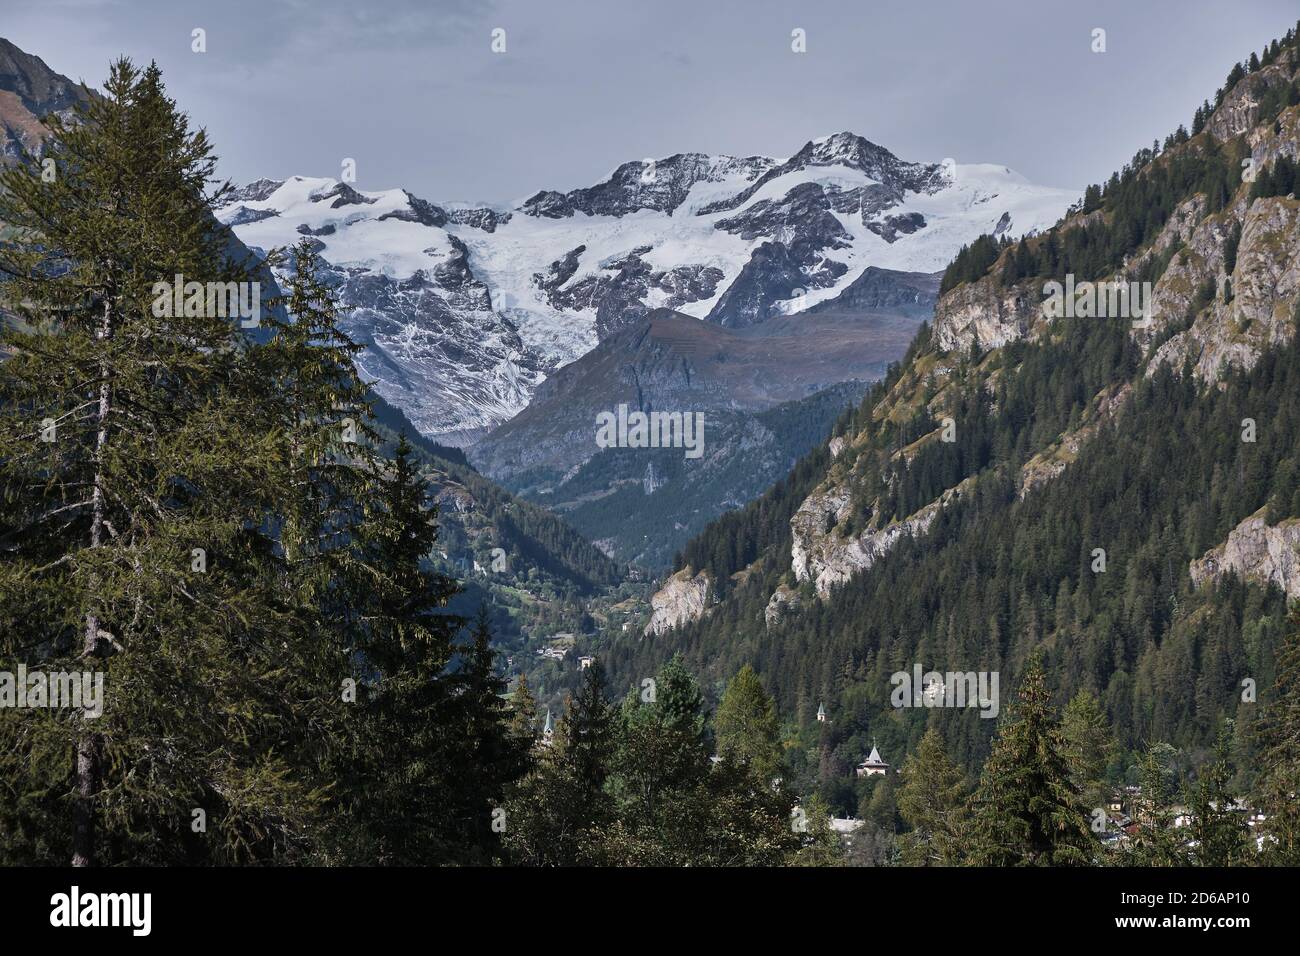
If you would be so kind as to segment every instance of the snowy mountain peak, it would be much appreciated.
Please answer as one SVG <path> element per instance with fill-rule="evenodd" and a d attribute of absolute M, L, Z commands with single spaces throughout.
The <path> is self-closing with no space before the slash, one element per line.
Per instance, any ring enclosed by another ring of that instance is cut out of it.
<path fill-rule="evenodd" d="M 1023 234 L 1052 226 L 1075 197 L 1075 192 L 1036 186 L 1004 166 L 909 162 L 855 133 L 841 132 L 807 142 L 788 159 L 686 153 L 624 162 L 597 184 L 564 192 L 543 189 L 510 209 L 433 203 L 400 188 L 374 192 L 329 178 L 262 179 L 234 191 L 218 212 L 246 244 L 266 249 L 310 238 L 341 290 L 353 335 L 369 347 L 359 362 L 382 396 L 399 406 L 428 434 L 446 441 L 466 441 L 517 413 L 549 372 L 583 355 L 599 341 L 661 307 L 737 329 L 835 300 L 869 268 L 934 273 L 980 233 Z"/>
<path fill-rule="evenodd" d="M 593 216 L 601 215 L 622 216 L 644 209 L 671 214 L 680 206 L 697 183 L 727 184 L 751 182 L 774 166 L 776 161 L 761 157 L 740 158 L 687 152 L 664 158 L 628 162 L 621 165 L 599 184 L 562 194 L 554 191 L 542 191 L 525 201 L 521 208 L 526 214 L 551 218 L 566 218 L 580 212 Z"/>

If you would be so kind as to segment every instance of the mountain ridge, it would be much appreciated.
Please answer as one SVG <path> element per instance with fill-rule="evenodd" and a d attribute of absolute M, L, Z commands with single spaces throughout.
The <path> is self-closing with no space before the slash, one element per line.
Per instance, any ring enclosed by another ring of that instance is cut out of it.
<path fill-rule="evenodd" d="M 908 163 L 854 133 L 841 133 L 809 142 L 787 160 L 681 153 L 659 160 L 623 163 L 602 182 L 563 193 L 541 189 L 511 209 L 432 203 L 402 189 L 371 192 L 334 178 L 262 180 L 238 188 L 218 213 L 250 246 L 266 249 L 308 236 L 332 270 L 332 279 L 353 311 L 349 332 L 368 346 L 361 370 L 387 399 L 402 408 L 425 434 L 465 446 L 524 409 L 540 382 L 623 326 L 663 307 L 732 328 L 754 325 L 832 301 L 870 269 L 935 272 L 980 231 L 1033 232 L 1057 220 L 1074 193 L 1032 186 L 1005 167 Z"/>

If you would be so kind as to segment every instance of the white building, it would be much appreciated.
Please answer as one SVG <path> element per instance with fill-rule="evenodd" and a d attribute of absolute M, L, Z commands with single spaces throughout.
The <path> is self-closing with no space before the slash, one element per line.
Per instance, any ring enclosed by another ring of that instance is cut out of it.
<path fill-rule="evenodd" d="M 889 765 L 883 761 L 877 747 L 873 744 L 872 750 L 866 760 L 856 769 L 856 776 L 863 777 L 877 775 L 885 775 L 888 771 Z"/>

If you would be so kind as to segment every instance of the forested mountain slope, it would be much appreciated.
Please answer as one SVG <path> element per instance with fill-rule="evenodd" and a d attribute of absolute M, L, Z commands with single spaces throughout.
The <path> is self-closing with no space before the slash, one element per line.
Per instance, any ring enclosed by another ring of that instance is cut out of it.
<path fill-rule="evenodd" d="M 1300 203 L 1295 194 L 1300 141 L 1300 58 L 1294 31 L 1230 73 L 1223 89 L 1194 118 L 1086 195 L 1057 228 L 1014 244 L 988 235 L 962 251 L 946 273 L 933 325 L 922 328 L 906 357 L 789 477 L 747 508 L 721 517 L 682 551 L 673 581 L 655 600 L 659 625 L 647 637 L 617 643 L 608 654 L 617 679 L 630 682 L 679 650 L 713 680 L 753 662 L 786 712 L 807 728 L 822 701 L 831 719 L 808 739 L 821 779 L 845 775 L 876 741 L 896 766 L 933 722 L 954 758 L 971 770 L 985 759 L 994 723 L 971 711 L 891 708 L 889 675 L 911 669 L 1000 672 L 1004 699 L 1033 651 L 1042 650 L 1059 701 L 1084 688 L 1099 697 L 1119 744 L 1131 751 L 1159 739 L 1190 750 L 1209 744 L 1222 717 L 1235 717 L 1238 753 L 1248 767 L 1253 704 L 1243 703 L 1242 681 L 1250 677 L 1267 698 L 1287 597 L 1300 597 L 1300 345 Z M 1088 282 L 1149 284 L 1149 309 L 1100 316 L 1083 307 Z M 1053 317 L 1051 282 L 1082 290 L 1065 316 Z M 683 579 L 694 581 L 693 602 L 672 603 Z"/>

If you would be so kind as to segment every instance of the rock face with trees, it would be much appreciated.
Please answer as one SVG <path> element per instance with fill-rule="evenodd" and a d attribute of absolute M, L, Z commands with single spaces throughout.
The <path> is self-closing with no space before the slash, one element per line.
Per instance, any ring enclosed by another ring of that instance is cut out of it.
<path fill-rule="evenodd" d="M 922 328 L 902 362 L 781 482 L 756 502 L 719 519 L 682 549 L 672 580 L 704 576 L 713 583 L 709 613 L 660 629 L 653 640 L 615 650 L 612 673 L 640 672 L 679 650 L 709 679 L 723 679 L 741 665 L 753 665 L 811 748 L 804 771 L 841 815 L 869 796 L 839 781 L 874 743 L 903 763 L 924 751 L 937 764 L 935 742 L 972 785 L 992 786 L 1009 754 L 1006 729 L 964 711 L 892 708 L 889 676 L 912 667 L 1001 672 L 1003 688 L 1024 684 L 1036 659 L 1059 720 L 1086 698 L 1089 721 L 1106 727 L 1105 760 L 1064 776 L 1051 805 L 1064 806 L 1079 792 L 1089 808 L 1139 779 L 1153 760 L 1168 778 L 1169 805 L 1186 804 L 1218 774 L 1241 807 L 1265 801 L 1259 729 L 1279 707 L 1289 601 L 1294 601 L 1300 464 L 1292 437 L 1300 410 L 1300 283 L 1295 177 L 1300 147 L 1300 55 L 1294 30 L 1233 71 L 1195 117 L 1086 194 L 1056 227 L 1017 241 L 991 233 L 963 248 L 945 273 L 933 324 Z M 1143 287 L 1154 311 L 1129 315 L 1050 307 L 1051 282 L 1076 290 Z M 1087 857 L 1037 844 L 1026 819 L 1025 853 L 1058 862 Z M 915 860 L 944 854 L 901 842 Z M 833 719 L 815 725 L 821 700 Z M 1153 741 L 1172 749 L 1150 756 Z"/>

